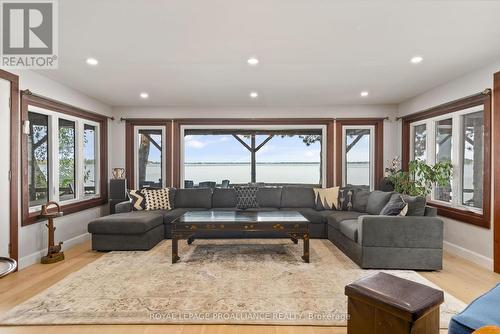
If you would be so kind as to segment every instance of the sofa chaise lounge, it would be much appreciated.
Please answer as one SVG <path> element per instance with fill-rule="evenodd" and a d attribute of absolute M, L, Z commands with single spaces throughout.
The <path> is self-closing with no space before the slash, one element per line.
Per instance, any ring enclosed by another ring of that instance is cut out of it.
<path fill-rule="evenodd" d="M 442 269 L 443 221 L 436 216 L 436 209 L 421 204 L 410 202 L 407 216 L 379 216 L 382 209 L 396 193 L 377 191 L 358 191 L 353 194 L 351 211 L 317 210 L 313 188 L 305 187 L 286 186 L 273 188 L 259 188 L 256 196 L 258 207 L 245 210 L 254 211 L 296 210 L 309 219 L 310 238 L 328 239 L 362 268 L 432 270 Z M 126 250 L 148 250 L 164 239 L 169 239 L 171 235 L 171 222 L 188 211 L 201 210 L 241 210 L 236 207 L 236 191 L 232 188 L 222 189 L 196 188 L 194 189 L 172 189 L 170 198 L 174 208 L 168 211 L 133 211 L 130 202 L 118 203 L 115 208 L 117 213 L 96 219 L 88 224 L 88 230 L 92 235 L 92 249 L 99 251 Z M 242 238 L 243 234 L 226 232 L 216 238 Z M 277 237 L 272 232 L 253 237 L 270 238 Z M 208 236 L 196 235 L 196 239 Z"/>

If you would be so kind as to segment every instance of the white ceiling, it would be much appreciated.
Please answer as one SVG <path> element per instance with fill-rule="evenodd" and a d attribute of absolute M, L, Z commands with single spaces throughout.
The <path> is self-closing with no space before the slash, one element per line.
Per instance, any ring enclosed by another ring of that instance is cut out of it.
<path fill-rule="evenodd" d="M 344 104 L 368 104 L 397 103 L 500 58 L 500 1 L 421 1 L 247 0 L 176 0 L 128 0 L 65 0 L 60 2 L 60 61 L 58 70 L 46 70 L 41 73 L 113 106 L 320 106 Z M 261 62 L 256 68 L 246 65 L 246 58 L 256 56 Z M 86 57 L 96 57 L 100 63 L 94 69 L 85 63 Z M 423 55 L 424 61 L 418 65 L 410 64 L 409 59 L 415 55 Z M 144 101 L 138 97 L 141 91 L 149 92 L 150 98 Z M 254 90 L 261 95 L 255 101 L 247 95 Z M 369 90 L 369 98 L 360 98 L 361 90 Z"/>

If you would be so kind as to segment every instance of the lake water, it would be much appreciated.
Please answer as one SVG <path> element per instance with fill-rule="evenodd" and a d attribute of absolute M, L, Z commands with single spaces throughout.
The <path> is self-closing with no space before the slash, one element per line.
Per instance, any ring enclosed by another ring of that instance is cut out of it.
<path fill-rule="evenodd" d="M 319 183 L 320 175 L 320 163 L 289 163 L 271 164 L 267 164 L 257 164 L 256 169 L 257 182 L 274 183 L 294 183 L 315 184 Z M 251 181 L 251 164 L 212 163 L 214 164 L 192 163 L 186 163 L 184 180 L 192 180 L 196 184 L 205 181 L 214 181 L 219 184 L 224 180 L 230 180 L 231 183 L 247 183 Z M 369 179 L 369 163 L 363 164 L 358 163 L 349 165 L 349 181 L 353 184 L 361 184 Z M 146 174 L 148 180 L 157 181 L 160 177 L 160 165 L 149 165 Z"/>

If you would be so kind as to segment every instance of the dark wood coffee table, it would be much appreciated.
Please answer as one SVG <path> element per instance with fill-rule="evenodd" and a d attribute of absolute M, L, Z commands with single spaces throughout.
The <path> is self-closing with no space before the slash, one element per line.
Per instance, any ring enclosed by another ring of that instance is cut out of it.
<path fill-rule="evenodd" d="M 298 239 L 302 239 L 304 248 L 302 259 L 309 264 L 309 231 L 308 226 L 309 220 L 299 213 L 295 211 L 248 212 L 240 211 L 191 211 L 186 213 L 172 222 L 172 263 L 177 263 L 180 259 L 178 252 L 178 239 L 187 239 L 188 244 L 192 243 L 198 232 L 220 232 L 218 234 L 224 231 L 251 232 L 278 232 L 278 236 L 288 237 L 297 245 Z M 252 233 L 248 233 L 250 239 Z"/>

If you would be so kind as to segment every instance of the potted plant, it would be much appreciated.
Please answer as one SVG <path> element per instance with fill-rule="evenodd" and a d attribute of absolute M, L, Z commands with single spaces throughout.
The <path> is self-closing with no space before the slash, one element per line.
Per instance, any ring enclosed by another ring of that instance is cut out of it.
<path fill-rule="evenodd" d="M 408 171 L 404 171 L 400 170 L 387 177 L 394 185 L 394 190 L 399 193 L 414 196 L 427 197 L 431 193 L 433 185 L 437 185 L 441 187 L 445 187 L 449 185 L 452 174 L 452 165 L 450 161 L 438 162 L 432 166 L 427 164 L 424 162 L 417 159 L 409 162 Z"/>

